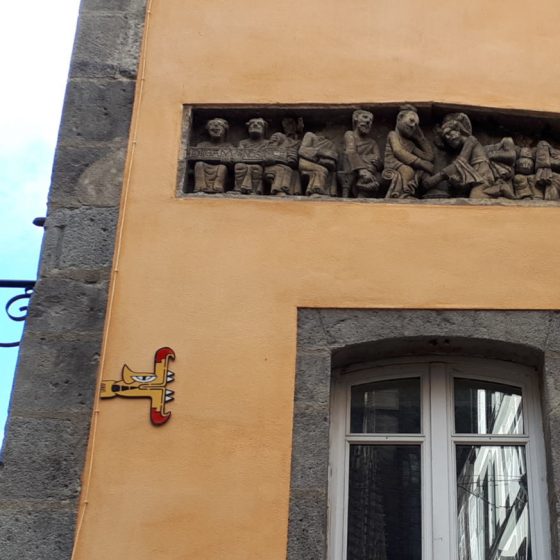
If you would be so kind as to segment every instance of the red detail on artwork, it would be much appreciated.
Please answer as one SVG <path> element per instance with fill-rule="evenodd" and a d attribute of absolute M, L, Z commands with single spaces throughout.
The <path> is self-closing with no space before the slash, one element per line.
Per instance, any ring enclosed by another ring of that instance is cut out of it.
<path fill-rule="evenodd" d="M 160 412 L 157 408 L 151 408 L 150 415 L 151 423 L 157 426 L 165 424 L 169 420 L 171 416 L 171 412 L 166 413 L 165 415 Z"/>
<path fill-rule="evenodd" d="M 163 347 L 159 349 L 158 349 L 155 354 L 155 361 L 157 362 L 161 362 L 165 360 L 165 359 L 169 357 L 169 359 L 175 359 L 175 354 L 173 350 L 171 348 L 167 347 Z"/>

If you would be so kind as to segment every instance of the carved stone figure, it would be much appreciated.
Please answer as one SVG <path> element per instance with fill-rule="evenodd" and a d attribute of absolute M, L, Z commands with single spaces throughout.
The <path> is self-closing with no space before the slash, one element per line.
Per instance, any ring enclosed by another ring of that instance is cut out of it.
<path fill-rule="evenodd" d="M 234 165 L 235 183 L 234 190 L 242 194 L 263 194 L 263 166 L 260 164 L 239 162 Z M 267 146 L 268 142 L 265 138 L 267 126 L 266 121 L 262 118 L 253 118 L 246 122 L 249 138 L 239 141 L 239 148 L 250 148 L 254 150 L 261 150 Z"/>
<path fill-rule="evenodd" d="M 416 108 L 411 105 L 404 105 L 397 116 L 395 129 L 388 134 L 385 153 L 383 178 L 390 183 L 386 197 L 391 198 L 416 198 L 422 179 L 434 172 L 434 153 L 431 145 L 424 135 L 419 125 L 419 118 Z"/>
<path fill-rule="evenodd" d="M 428 189 L 436 186 L 443 181 L 447 181 L 456 189 L 469 194 L 470 198 L 490 198 L 492 194 L 486 193 L 486 189 L 493 186 L 494 178 L 490 165 L 490 161 L 482 145 L 472 134 L 472 125 L 468 116 L 464 113 L 452 113 L 445 117 L 441 126 L 436 132 L 442 146 L 454 155 L 453 161 L 443 169 L 431 177 L 425 179 L 424 184 Z"/>
<path fill-rule="evenodd" d="M 515 173 L 513 183 L 517 199 L 522 199 L 543 198 L 543 192 L 536 186 L 534 154 L 534 150 L 528 147 L 516 147 L 517 156 L 515 166 Z"/>
<path fill-rule="evenodd" d="M 408 104 L 400 107 L 392 131 L 387 134 L 383 158 L 376 141 L 381 141 L 373 126 L 388 127 L 391 113 L 389 108 L 380 108 L 376 118 L 371 112 L 361 109 L 352 112 L 352 129 L 340 131 L 346 109 L 328 109 L 302 108 L 320 133 L 304 131 L 303 118 L 294 116 L 293 109 L 276 107 L 262 110 L 264 117 L 270 115 L 272 122 L 281 122 L 281 132 L 267 133 L 268 122 L 262 117 L 240 119 L 244 110 L 222 108 L 224 118 L 213 118 L 205 121 L 194 115 L 194 137 L 205 136 L 196 144 L 187 145 L 180 169 L 185 192 L 216 194 L 232 189 L 241 194 L 284 196 L 309 195 L 355 197 L 422 198 L 447 198 L 451 196 L 468 196 L 472 198 L 540 199 L 560 201 L 560 147 L 551 144 L 559 135 L 556 123 L 544 130 L 541 121 L 535 131 L 549 130 L 550 139 L 537 138 L 527 131 L 526 117 L 517 125 L 511 114 L 502 121 L 496 116 L 496 125 L 513 125 L 511 137 L 497 138 L 493 124 L 483 136 L 493 138 L 485 146 L 474 136 L 470 117 L 462 112 L 447 114 L 429 141 L 421 130 L 418 109 Z M 228 141 L 228 137 L 243 134 L 243 122 L 248 135 L 236 145 Z"/>
<path fill-rule="evenodd" d="M 330 140 L 322 136 L 307 131 L 303 138 L 299 150 L 299 169 L 302 175 L 308 178 L 308 183 L 305 194 L 310 195 L 314 194 L 336 196 L 336 177 L 334 173 L 337 164 L 338 156 L 334 143 Z"/>
<path fill-rule="evenodd" d="M 201 192 L 211 194 L 225 192 L 227 177 L 227 167 L 223 164 L 209 163 L 201 161 L 196 161 L 194 168 L 194 175 L 195 181 L 194 188 L 194 192 Z M 201 142 L 196 146 L 200 148 L 230 148 L 231 144 L 226 141 L 227 133 L 230 127 L 227 120 L 220 118 L 209 119 L 205 127 L 210 140 Z"/>
<path fill-rule="evenodd" d="M 297 118 L 287 117 L 283 118 L 281 123 L 282 125 L 283 132 L 286 136 L 289 142 L 293 142 L 295 146 L 295 144 L 299 144 L 303 135 L 304 125 L 303 118 L 299 117 Z"/>
<path fill-rule="evenodd" d="M 356 198 L 364 198 L 378 195 L 380 187 L 380 171 L 382 167 L 378 145 L 370 135 L 374 117 L 371 112 L 363 110 L 355 110 L 352 115 L 352 121 L 353 129 L 344 133 L 344 152 L 342 160 L 342 171 L 341 176 L 343 187 L 343 196 L 347 196 L 351 192 Z"/>
<path fill-rule="evenodd" d="M 535 180 L 536 184 L 543 192 L 543 196 L 545 200 L 560 200 L 560 150 L 553 148 L 547 141 L 540 141 L 537 145 L 535 157 Z"/>
<path fill-rule="evenodd" d="M 490 167 L 493 174 L 493 184 L 485 189 L 485 193 L 489 196 L 494 197 L 503 197 L 513 199 L 517 198 L 513 184 L 513 180 L 515 173 L 515 165 L 517 157 L 517 153 L 515 143 L 511 137 L 505 137 L 499 143 L 484 146 L 485 150 L 490 162 Z"/>
<path fill-rule="evenodd" d="M 301 186 L 298 173 L 296 170 L 298 160 L 297 149 L 299 141 L 288 138 L 285 133 L 276 132 L 271 135 L 268 145 L 269 147 L 286 148 L 288 156 L 288 165 L 281 163 L 275 163 L 265 167 L 264 177 L 270 184 L 270 195 L 301 195 Z"/>

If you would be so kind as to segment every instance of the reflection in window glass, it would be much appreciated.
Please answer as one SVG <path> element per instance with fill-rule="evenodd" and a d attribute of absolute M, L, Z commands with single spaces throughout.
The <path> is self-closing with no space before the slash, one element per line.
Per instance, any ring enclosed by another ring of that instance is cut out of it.
<path fill-rule="evenodd" d="M 422 555 L 421 532 L 421 465 L 419 445 L 351 445 L 350 452 L 348 516 L 347 560 L 421 560 Z"/>
<path fill-rule="evenodd" d="M 469 379 L 455 379 L 454 383 L 455 401 L 455 425 L 456 433 L 488 434 L 522 434 L 524 429 L 523 422 L 521 388 L 496 383 L 492 383 Z"/>
<path fill-rule="evenodd" d="M 457 468 L 457 496 L 459 560 L 531 560 L 531 547 L 530 543 L 527 478 L 524 446 L 500 446 L 458 445 L 456 450 Z"/>
<path fill-rule="evenodd" d="M 403 379 L 377 382 L 353 386 L 351 394 L 351 433 L 420 433 L 421 429 L 420 400 L 420 378 L 415 378 Z"/>

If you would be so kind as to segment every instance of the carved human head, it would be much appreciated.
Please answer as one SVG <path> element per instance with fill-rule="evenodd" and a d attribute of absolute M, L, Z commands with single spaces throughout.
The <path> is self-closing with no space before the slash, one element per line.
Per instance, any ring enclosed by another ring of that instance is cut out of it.
<path fill-rule="evenodd" d="M 453 113 L 446 116 L 443 121 L 440 131 L 441 136 L 446 144 L 455 149 L 461 147 L 468 136 L 472 135 L 472 125 L 468 116 L 464 113 Z"/>
<path fill-rule="evenodd" d="M 299 117 L 297 118 L 286 117 L 282 119 L 281 123 L 284 134 L 289 138 L 295 139 L 301 136 L 304 128 L 303 118 Z"/>
<path fill-rule="evenodd" d="M 353 128 L 362 134 L 368 134 L 371 130 L 372 124 L 374 119 L 374 115 L 370 112 L 365 110 L 355 110 L 352 115 L 352 120 Z"/>
<path fill-rule="evenodd" d="M 221 118 L 213 118 L 208 121 L 206 125 L 206 129 L 209 135 L 213 139 L 224 139 L 229 129 L 229 124 L 225 119 Z"/>
<path fill-rule="evenodd" d="M 280 132 L 276 132 L 271 135 L 269 140 L 270 144 L 278 146 L 282 146 L 286 141 L 287 137 L 286 134 L 284 134 Z"/>
<path fill-rule="evenodd" d="M 401 135 L 407 138 L 412 138 L 415 134 L 419 125 L 419 118 L 416 107 L 406 104 L 401 107 L 397 117 L 396 128 Z"/>
<path fill-rule="evenodd" d="M 262 138 L 265 136 L 267 125 L 266 121 L 262 118 L 252 118 L 248 120 L 246 124 L 249 135 L 251 138 L 256 139 Z"/>

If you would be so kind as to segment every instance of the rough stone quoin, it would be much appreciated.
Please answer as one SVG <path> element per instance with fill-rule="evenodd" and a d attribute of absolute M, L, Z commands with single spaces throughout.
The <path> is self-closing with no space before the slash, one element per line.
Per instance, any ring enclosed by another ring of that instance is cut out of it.
<path fill-rule="evenodd" d="M 51 183 L 38 280 L 32 297 L 19 356 L 0 470 L 0 557 L 5 560 L 71 559 L 71 554 L 99 359 L 125 160 L 146 6 L 145 0 L 82 0 Z"/>

